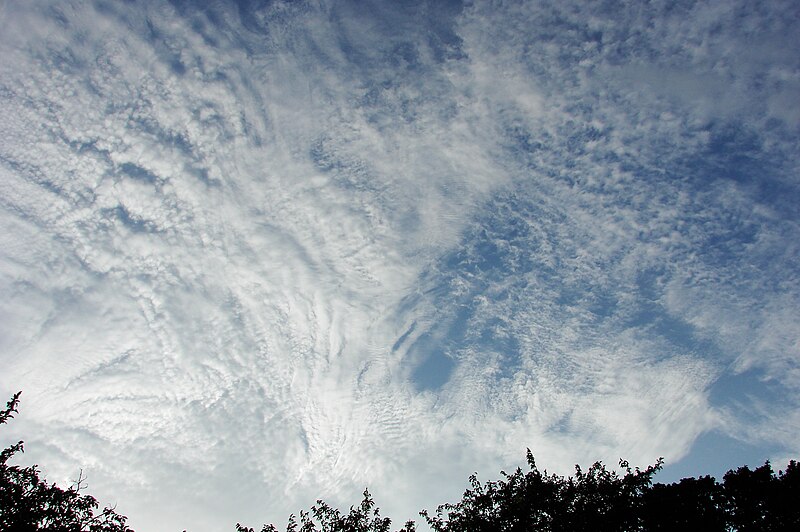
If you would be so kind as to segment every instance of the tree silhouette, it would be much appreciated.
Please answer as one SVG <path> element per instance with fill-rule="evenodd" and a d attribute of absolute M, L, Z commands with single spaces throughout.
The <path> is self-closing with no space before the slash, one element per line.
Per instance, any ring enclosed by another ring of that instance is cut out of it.
<path fill-rule="evenodd" d="M 539 471 L 532 454 L 528 449 L 527 459 L 530 470 L 525 473 L 519 468 L 511 475 L 501 472 L 503 479 L 482 484 L 474 474 L 470 478 L 471 487 L 466 490 L 460 503 L 439 505 L 435 517 L 424 511 L 420 513 L 435 532 L 528 531 L 532 530 L 551 531 L 616 531 L 637 530 L 640 526 L 642 495 L 650 486 L 652 476 L 661 468 L 662 460 L 643 471 L 639 469 L 631 470 L 627 462 L 619 461 L 626 473 L 621 478 L 615 471 L 608 471 L 602 463 L 596 462 L 584 473 L 578 465 L 574 477 L 567 478 Z"/>
<path fill-rule="evenodd" d="M 709 476 L 686 478 L 671 484 L 653 484 L 653 477 L 662 467 L 663 459 L 643 470 L 631 467 L 625 460 L 620 461 L 620 473 L 609 470 L 599 461 L 585 471 L 576 465 L 574 477 L 564 477 L 539 470 L 531 452 L 527 450 L 528 472 L 518 468 L 511 475 L 503 472 L 500 480 L 481 483 L 474 473 L 469 479 L 470 485 L 458 502 L 439 505 L 433 515 L 424 509 L 420 514 L 434 532 L 552 532 L 592 531 L 609 532 L 669 531 L 703 530 L 712 531 L 800 531 L 800 467 L 792 460 L 784 473 L 774 474 L 769 463 L 752 471 L 745 466 L 726 474 L 722 484 Z M 388 532 L 391 524 L 389 518 L 381 518 L 369 493 L 365 490 L 363 502 L 344 515 L 319 499 L 310 512 L 300 512 L 300 522 L 291 515 L 286 532 Z M 265 525 L 261 532 L 278 532 L 274 525 Z M 403 530 L 415 531 L 415 523 L 408 521 Z M 254 532 L 253 529 L 237 525 L 237 532 Z"/>
<path fill-rule="evenodd" d="M 37 530 L 52 532 L 134 532 L 125 525 L 127 518 L 116 513 L 114 508 L 106 507 L 95 515 L 95 511 L 99 506 L 95 497 L 80 494 L 83 480 L 82 473 L 74 486 L 65 490 L 40 478 L 37 466 L 24 467 L 8 465 L 8 461 L 16 454 L 23 452 L 23 442 L 20 441 L 0 451 L 0 529 L 4 532 L 25 532 Z M 0 412 L 0 424 L 4 424 L 18 412 L 17 408 L 21 392 L 17 392 L 8 403 L 5 409 Z"/>
<path fill-rule="evenodd" d="M 380 513 L 367 489 L 364 490 L 362 502 L 357 506 L 351 506 L 349 513 L 343 514 L 323 501 L 319 499 L 309 512 L 300 511 L 300 523 L 298 523 L 294 515 L 290 516 L 286 531 L 291 532 L 304 532 L 390 532 L 391 522 L 389 518 L 380 517 Z M 413 532 L 415 528 L 413 521 L 409 521 L 399 532 Z M 266 524 L 262 527 L 261 532 L 277 532 L 277 528 L 272 524 Z M 253 528 L 246 527 L 237 523 L 236 528 L 237 532 L 255 532 Z"/>
<path fill-rule="evenodd" d="M 482 483 L 474 473 L 460 501 L 439 505 L 433 515 L 424 509 L 420 514 L 434 532 L 569 532 L 578 531 L 621 532 L 702 530 L 711 532 L 800 531 L 800 466 L 791 460 L 785 471 L 774 472 L 769 462 L 753 470 L 746 466 L 726 472 L 721 483 L 709 476 L 686 478 L 671 484 L 653 484 L 652 478 L 662 467 L 663 459 L 643 470 L 631 468 L 626 461 L 620 460 L 620 475 L 597 461 L 586 472 L 576 465 L 574 476 L 564 477 L 539 470 L 530 449 L 527 453 L 528 471 L 517 468 L 511 475 L 501 471 L 501 480 Z M 63 489 L 42 479 L 36 466 L 20 467 L 7 463 L 24 448 L 22 440 L 0 451 L 0 532 L 27 532 L 37 530 L 53 532 L 134 532 L 125 525 L 127 518 L 107 507 L 96 513 L 98 502 L 93 496 L 81 494 L 83 478 L 82 473 L 72 487 Z M 382 516 L 369 492 L 365 490 L 360 504 L 352 506 L 346 514 L 319 499 L 311 509 L 289 517 L 286 532 L 391 532 L 391 519 Z M 0 412 L 0 425 L 6 424 L 18 411 L 19 391 Z M 415 532 L 415 523 L 408 520 L 399 532 Z M 262 526 L 261 532 L 279 532 L 273 524 Z M 256 532 L 251 528 L 237 524 L 236 532 Z"/>
<path fill-rule="evenodd" d="M 710 475 L 698 478 L 684 478 L 680 482 L 667 485 L 656 484 L 644 494 L 642 513 L 643 530 L 652 531 L 681 531 L 695 528 L 710 532 L 723 532 L 728 530 L 728 520 L 725 511 L 725 500 L 723 488 Z"/>
<path fill-rule="evenodd" d="M 800 530 L 800 470 L 796 461 L 790 461 L 785 472 L 781 471 L 775 476 L 769 461 L 752 471 L 746 466 L 727 472 L 723 478 L 723 485 L 726 501 L 726 509 L 731 527 L 741 532 L 758 531 Z"/>

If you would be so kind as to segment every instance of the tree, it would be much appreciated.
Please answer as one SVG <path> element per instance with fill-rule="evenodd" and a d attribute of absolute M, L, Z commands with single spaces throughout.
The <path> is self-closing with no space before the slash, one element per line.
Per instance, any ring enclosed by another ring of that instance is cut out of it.
<path fill-rule="evenodd" d="M 470 478 L 471 488 L 466 490 L 460 503 L 439 505 L 435 517 L 424 511 L 420 513 L 435 532 L 542 531 L 617 531 L 638 530 L 640 526 L 640 511 L 642 495 L 650 486 L 652 476 L 661 468 L 662 460 L 643 471 L 639 469 L 631 470 L 627 462 L 619 461 L 626 474 L 621 477 L 614 471 L 608 471 L 602 463 L 596 462 L 584 473 L 578 465 L 574 477 L 566 478 L 539 471 L 530 449 L 526 455 L 530 470 L 525 473 L 519 468 L 511 475 L 501 472 L 503 479 L 482 484 L 474 474 Z"/>
<path fill-rule="evenodd" d="M 539 470 L 529 449 L 527 455 L 529 469 L 526 473 L 519 467 L 511 475 L 501 471 L 502 479 L 481 483 L 475 474 L 469 477 L 470 485 L 459 502 L 439 505 L 433 516 L 424 510 L 420 513 L 434 532 L 552 532 L 597 531 L 619 532 L 703 530 L 713 532 L 730 532 L 800 530 L 800 469 L 796 461 L 791 461 L 785 471 L 775 475 L 768 463 L 752 471 L 746 466 L 727 472 L 722 483 L 709 476 L 689 478 L 668 485 L 652 483 L 653 476 L 662 468 L 663 459 L 643 470 L 631 468 L 627 461 L 620 460 L 621 473 L 610 471 L 599 461 L 585 471 L 576 465 L 574 477 L 564 477 Z M 390 519 L 381 517 L 369 492 L 365 490 L 363 502 L 344 515 L 319 499 L 310 512 L 300 512 L 300 522 L 291 515 L 286 532 L 389 532 Z M 274 525 L 265 525 L 261 532 L 278 532 Z M 253 529 L 237 525 L 237 532 L 254 532 Z M 410 520 L 403 530 L 410 532 L 416 528 Z"/>
<path fill-rule="evenodd" d="M 781 471 L 775 475 L 769 462 L 753 470 L 746 466 L 727 472 L 722 479 L 726 502 L 726 507 L 731 527 L 739 532 L 796 530 L 800 529 L 800 469 L 795 461 L 790 461 L 785 472 Z"/>
<path fill-rule="evenodd" d="M 680 482 L 667 485 L 656 484 L 644 494 L 642 518 L 644 530 L 661 532 L 666 531 L 681 531 L 693 528 L 710 532 L 726 532 L 728 528 L 728 519 L 725 509 L 725 496 L 723 488 L 713 477 L 706 476 L 697 478 L 684 478 Z"/>
<path fill-rule="evenodd" d="M 299 532 L 371 532 L 390 532 L 391 519 L 380 517 L 380 513 L 367 489 L 363 493 L 364 498 L 358 506 L 351 506 L 348 514 L 344 514 L 321 500 L 317 500 L 310 512 L 300 511 Z M 287 532 L 297 532 L 298 526 L 295 516 L 291 514 L 287 527 Z M 399 532 L 415 532 L 415 527 L 413 521 L 409 521 Z M 261 532 L 277 532 L 277 528 L 272 524 L 266 524 L 262 527 Z M 237 523 L 236 528 L 237 532 L 254 532 L 253 528 L 246 527 Z"/>
<path fill-rule="evenodd" d="M 75 485 L 65 490 L 40 478 L 37 466 L 22 467 L 7 464 L 16 453 L 24 453 L 23 442 L 19 441 L 0 452 L 0 530 L 7 532 L 26 532 L 38 530 L 52 532 L 134 532 L 125 525 L 127 518 L 116 513 L 114 508 L 106 507 L 96 515 L 95 511 L 99 506 L 95 497 L 80 494 L 83 479 L 81 475 Z M 18 412 L 20 391 L 8 402 L 5 409 L 0 412 L 0 425 L 4 424 Z"/>

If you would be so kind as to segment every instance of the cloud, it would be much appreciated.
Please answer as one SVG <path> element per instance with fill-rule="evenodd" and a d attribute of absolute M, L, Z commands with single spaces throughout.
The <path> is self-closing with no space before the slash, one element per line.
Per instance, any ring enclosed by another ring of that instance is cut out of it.
<path fill-rule="evenodd" d="M 294 3 L 220 3 L 198 11 L 177 2 L 134 5 L 96 2 L 57 7 L 45 2 L 6 6 L 2 14 L 0 172 L 2 392 L 24 388 L 23 414 L 11 429 L 26 438 L 30 456 L 48 466 L 51 480 L 67 479 L 84 466 L 100 499 L 115 497 L 135 527 L 214 529 L 240 521 L 280 520 L 319 497 L 347 506 L 367 484 L 396 522 L 460 494 L 467 475 L 477 469 L 484 478 L 520 462 L 528 446 L 548 469 L 566 473 L 575 462 L 630 460 L 640 464 L 686 456 L 697 436 L 711 429 L 791 453 L 798 426 L 789 415 L 797 406 L 797 309 L 796 121 L 779 107 L 793 90 L 796 57 L 782 52 L 797 22 L 782 4 L 757 10 L 744 3 L 649 4 L 637 12 L 541 2 L 494 6 Z M 718 394 L 727 378 L 743 378 L 754 393 Z M 758 382 L 787 392 L 779 403 Z"/>

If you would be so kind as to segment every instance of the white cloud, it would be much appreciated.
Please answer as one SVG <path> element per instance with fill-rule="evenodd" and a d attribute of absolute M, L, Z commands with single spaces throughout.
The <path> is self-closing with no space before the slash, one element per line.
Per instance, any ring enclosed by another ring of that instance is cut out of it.
<path fill-rule="evenodd" d="M 754 367 L 796 392 L 797 249 L 795 123 L 775 108 L 790 92 L 796 60 L 769 44 L 780 10 L 748 14 L 761 22 L 738 34 L 744 4 L 696 5 L 688 15 L 656 2 L 640 12 L 606 13 L 543 3 L 465 7 L 456 17 L 432 5 L 417 13 L 398 6 L 284 4 L 219 6 L 188 14 L 169 4 L 53 6 L 43 3 L 7 6 L 2 14 L 0 112 L 0 293 L 1 391 L 24 388 L 23 416 L 11 428 L 58 481 L 85 467 L 101 500 L 115 497 L 136 528 L 207 530 L 285 517 L 319 497 L 348 506 L 368 484 L 382 507 L 398 521 L 460 494 L 468 474 L 477 469 L 484 478 L 519 463 L 530 446 L 543 466 L 566 474 L 574 462 L 679 459 L 702 431 L 719 426 L 745 439 L 740 412 L 709 399 L 718 376 Z M 791 422 L 767 438 L 788 448 L 798 429 Z M 425 387 L 415 378 L 428 361 L 442 371 Z M 797 404 L 795 393 L 773 415 L 782 416 Z M 764 49 L 760 56 L 740 54 L 755 42 Z M 769 413 L 772 405 L 752 401 L 750 408 Z"/>

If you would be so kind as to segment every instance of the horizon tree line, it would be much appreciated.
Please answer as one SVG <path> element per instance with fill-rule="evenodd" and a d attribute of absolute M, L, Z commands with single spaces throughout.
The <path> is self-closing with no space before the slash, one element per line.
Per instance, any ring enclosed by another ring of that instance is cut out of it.
<path fill-rule="evenodd" d="M 747 465 L 729 470 L 720 483 L 712 476 L 687 477 L 671 484 L 653 483 L 653 477 L 663 467 L 663 458 L 644 469 L 632 468 L 626 460 L 620 460 L 621 475 L 597 461 L 585 471 L 576 464 L 574 476 L 564 477 L 539 469 L 529 448 L 527 454 L 528 471 L 518 468 L 511 474 L 502 471 L 500 480 L 483 482 L 473 473 L 460 502 L 440 504 L 433 513 L 423 509 L 419 515 L 434 532 L 568 532 L 577 531 L 618 532 L 700 530 L 715 532 L 800 531 L 800 468 L 795 460 L 776 473 L 769 462 L 752 470 Z M 100 511 L 97 498 L 80 492 L 84 489 L 82 472 L 73 485 L 65 489 L 45 481 L 36 465 L 26 467 L 8 464 L 15 455 L 25 451 L 20 441 L 0 451 L 0 532 L 135 532 L 126 525 L 128 518 L 107 505 Z M 286 532 L 391 532 L 392 519 L 383 516 L 366 488 L 362 501 L 344 513 L 319 499 L 309 510 L 289 515 Z M 0 425 L 7 423 L 17 412 L 21 392 L 17 392 L 0 412 Z M 416 523 L 409 519 L 398 532 L 416 532 Z M 279 532 L 274 524 L 264 524 L 260 532 Z M 236 523 L 236 532 L 257 532 L 252 528 Z"/>

